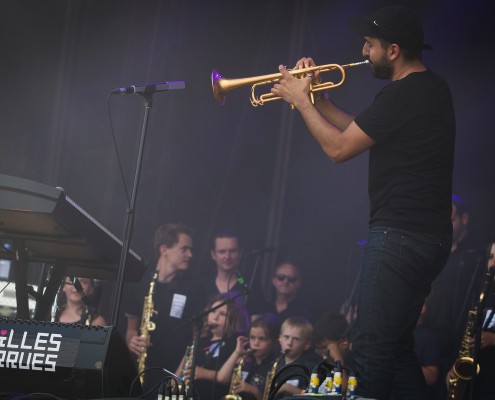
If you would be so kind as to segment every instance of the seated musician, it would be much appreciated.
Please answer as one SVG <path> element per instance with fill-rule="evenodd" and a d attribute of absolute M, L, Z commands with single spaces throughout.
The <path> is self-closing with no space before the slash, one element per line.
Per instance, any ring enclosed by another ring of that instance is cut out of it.
<path fill-rule="evenodd" d="M 285 355 L 280 361 L 278 365 L 278 370 L 288 364 L 296 364 L 305 366 L 311 372 L 314 367 L 323 359 L 313 351 L 312 346 L 313 326 L 307 319 L 297 316 L 287 318 L 282 324 L 279 339 L 281 350 Z M 299 376 L 287 380 L 280 389 L 276 397 L 277 399 L 301 393 L 307 382 Z M 285 373 L 280 376 L 280 380 L 284 380 L 286 376 L 291 375 L 290 368 Z"/>
<path fill-rule="evenodd" d="M 229 386 L 219 383 L 217 377 L 218 371 L 234 349 L 237 337 L 246 333 L 249 322 L 247 310 L 244 304 L 235 301 L 236 294 L 226 293 L 221 293 L 212 298 L 206 309 L 214 308 L 227 301 L 227 303 L 209 313 L 206 318 L 205 325 L 205 332 L 199 340 L 194 378 L 194 392 L 198 394 L 200 399 L 217 399 L 227 394 Z M 185 361 L 184 357 L 175 372 L 187 382 L 191 375 L 190 364 L 188 369 L 184 367 Z"/>
<path fill-rule="evenodd" d="M 478 358 L 479 372 L 473 379 L 463 380 L 454 372 L 454 365 L 447 374 L 446 383 L 449 392 L 449 396 L 453 395 L 457 399 L 491 400 L 495 398 L 495 385 L 493 384 L 495 377 L 495 282 L 489 280 L 492 276 L 487 273 L 495 268 L 495 241 L 492 241 L 488 247 L 489 252 L 487 266 L 488 271 L 484 277 L 484 281 L 482 292 L 483 296 L 479 295 L 479 302 L 483 302 L 481 325 L 477 327 L 481 329 Z M 474 331 L 466 323 L 465 335 L 463 341 L 470 349 L 470 354 L 466 354 L 464 349 L 459 350 L 457 362 L 460 369 L 467 364 L 459 360 L 464 356 L 469 358 L 474 355 L 475 339 L 469 335 Z M 473 308 L 481 306 L 479 304 L 474 304 Z M 474 387 L 469 386 L 474 384 Z"/>
<path fill-rule="evenodd" d="M 74 280 L 66 276 L 61 290 L 58 295 L 56 312 L 53 321 L 65 323 L 88 325 L 103 326 L 107 326 L 108 324 L 104 317 L 97 314 L 97 302 L 94 296 L 96 287 L 94 279 L 84 278 L 74 278 Z"/>
<path fill-rule="evenodd" d="M 266 384 L 270 385 L 269 374 L 280 352 L 277 340 L 279 332 L 280 326 L 278 318 L 273 314 L 262 314 L 252 322 L 249 332 L 249 338 L 242 336 L 237 337 L 237 345 L 235 350 L 223 365 L 218 374 L 218 381 L 226 384 L 230 382 L 230 395 L 234 394 L 239 395 L 246 400 L 262 400 L 265 392 Z M 249 348 L 245 347 L 249 344 Z"/>

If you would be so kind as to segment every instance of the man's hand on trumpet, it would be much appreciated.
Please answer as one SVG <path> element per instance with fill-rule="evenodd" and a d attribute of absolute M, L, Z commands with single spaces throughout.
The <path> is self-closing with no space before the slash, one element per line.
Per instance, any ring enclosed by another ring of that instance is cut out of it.
<path fill-rule="evenodd" d="M 308 57 L 304 57 L 297 61 L 296 65 L 295 65 L 294 69 L 302 69 L 314 67 L 316 66 L 316 64 L 312 58 Z M 311 77 L 313 78 L 312 83 L 313 85 L 322 83 L 321 82 L 320 74 L 320 70 L 316 70 L 314 71 L 309 73 L 305 76 Z"/>
<path fill-rule="evenodd" d="M 283 77 L 275 84 L 270 92 L 278 96 L 279 96 L 294 107 L 299 109 L 304 105 L 312 104 L 309 94 L 311 89 L 311 85 L 320 82 L 320 71 L 318 70 L 312 71 L 300 76 L 296 77 L 287 70 L 285 66 L 280 65 L 279 70 Z M 301 58 L 296 64 L 294 71 L 316 66 L 312 58 Z"/>
<path fill-rule="evenodd" d="M 280 65 L 279 70 L 283 77 L 272 87 L 271 92 L 275 95 L 279 96 L 294 107 L 300 109 L 304 104 L 311 103 L 309 96 L 310 86 L 313 76 L 306 77 L 299 79 L 291 75 L 284 65 Z"/>

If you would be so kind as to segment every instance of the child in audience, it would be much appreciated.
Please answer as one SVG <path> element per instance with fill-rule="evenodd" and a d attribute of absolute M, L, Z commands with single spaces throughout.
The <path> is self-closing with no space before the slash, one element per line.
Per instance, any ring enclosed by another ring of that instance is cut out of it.
<path fill-rule="evenodd" d="M 278 369 L 289 364 L 298 364 L 306 366 L 311 374 L 312 369 L 323 359 L 319 355 L 314 352 L 312 348 L 313 325 L 303 317 L 297 316 L 286 318 L 282 325 L 279 337 L 281 351 L 285 354 L 278 365 Z M 277 395 L 277 398 L 285 397 L 289 395 L 300 394 L 307 384 L 303 378 L 299 377 L 295 377 L 286 381 L 280 389 Z M 279 381 L 283 379 L 292 373 L 288 370 L 280 376 Z M 293 371 L 302 372 L 299 369 Z"/>
<path fill-rule="evenodd" d="M 280 327 L 279 321 L 276 315 L 268 313 L 261 315 L 252 322 L 249 333 L 249 337 L 239 336 L 237 339 L 237 347 L 222 367 L 218 374 L 218 381 L 225 384 L 232 384 L 232 394 L 240 395 L 245 400 L 262 400 L 267 376 L 275 362 L 280 357 L 279 354 L 277 339 L 279 333 Z M 241 360 L 243 363 L 241 371 L 241 379 L 237 380 L 233 375 Z"/>
<path fill-rule="evenodd" d="M 343 379 L 342 382 L 342 393 L 346 393 L 347 389 L 347 384 L 349 376 L 349 371 L 353 370 L 351 359 L 351 345 L 349 337 L 349 325 L 345 316 L 339 313 L 326 313 L 318 320 L 314 327 L 313 337 L 317 347 L 324 355 L 329 362 L 335 364 L 339 363 L 344 368 L 342 372 Z"/>
<path fill-rule="evenodd" d="M 198 346 L 194 382 L 195 396 L 198 395 L 202 399 L 218 399 L 227 394 L 229 388 L 228 385 L 219 383 L 217 377 L 218 371 L 236 347 L 236 340 L 238 336 L 246 333 L 249 322 L 248 314 L 245 306 L 240 303 L 235 301 L 232 294 L 226 293 L 222 293 L 213 297 L 208 306 L 207 309 L 213 308 L 227 301 L 227 303 L 208 314 L 206 320 L 206 332 L 204 337 L 200 338 Z M 190 369 L 184 369 L 184 358 L 175 372 L 187 381 L 191 373 Z"/>

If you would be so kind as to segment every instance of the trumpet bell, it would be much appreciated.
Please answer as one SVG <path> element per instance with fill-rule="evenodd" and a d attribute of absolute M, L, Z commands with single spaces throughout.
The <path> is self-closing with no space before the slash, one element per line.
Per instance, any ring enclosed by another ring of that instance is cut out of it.
<path fill-rule="evenodd" d="M 219 81 L 223 78 L 220 74 L 219 72 L 214 69 L 213 70 L 211 76 L 212 87 L 213 89 L 214 97 L 219 104 L 222 105 L 225 103 L 225 95 L 221 92 L 220 83 Z"/>
<path fill-rule="evenodd" d="M 222 105 L 225 103 L 225 95 L 232 90 L 247 85 L 256 85 L 273 83 L 279 80 L 282 75 L 278 73 L 252 77 L 232 79 L 225 79 L 220 73 L 214 69 L 211 75 L 212 87 L 215 99 Z M 253 92 L 253 99 L 256 103 L 257 101 Z"/>

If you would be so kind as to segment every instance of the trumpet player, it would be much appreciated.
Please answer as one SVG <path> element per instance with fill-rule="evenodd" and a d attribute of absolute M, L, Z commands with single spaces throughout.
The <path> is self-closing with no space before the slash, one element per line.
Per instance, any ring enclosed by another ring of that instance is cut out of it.
<path fill-rule="evenodd" d="M 385 399 L 393 398 L 425 400 L 425 382 L 413 350 L 413 331 L 432 282 L 445 265 L 450 252 L 452 237 L 451 211 L 452 177 L 455 137 L 455 116 L 451 93 L 447 83 L 422 62 L 422 50 L 432 48 L 425 43 L 421 21 L 414 11 L 404 6 L 387 6 L 368 16 L 350 18 L 351 30 L 365 38 L 361 54 L 369 63 L 373 77 L 391 81 L 382 88 L 365 110 L 354 116 L 335 105 L 327 93 L 316 92 L 313 104 L 308 94 L 323 78 L 317 69 L 296 79 L 283 65 L 279 67 L 281 78 L 270 91 L 298 109 L 309 131 L 327 156 L 335 163 L 345 162 L 369 150 L 368 190 L 370 201 L 370 228 L 360 278 L 357 322 L 352 341 L 354 361 L 358 380 L 358 394 L 364 398 Z M 295 70 L 317 66 L 311 57 L 305 57 L 296 62 Z"/>
<path fill-rule="evenodd" d="M 262 400 L 268 375 L 279 352 L 277 340 L 280 325 L 277 317 L 273 314 L 260 314 L 251 324 L 248 337 L 242 336 L 238 336 L 236 347 L 234 351 L 222 366 L 218 373 L 218 380 L 225 384 L 231 382 L 234 394 L 239 395 L 244 400 Z M 242 358 L 245 358 L 241 372 L 241 379 L 237 381 L 232 381 L 235 367 Z"/>

